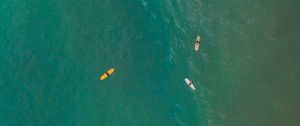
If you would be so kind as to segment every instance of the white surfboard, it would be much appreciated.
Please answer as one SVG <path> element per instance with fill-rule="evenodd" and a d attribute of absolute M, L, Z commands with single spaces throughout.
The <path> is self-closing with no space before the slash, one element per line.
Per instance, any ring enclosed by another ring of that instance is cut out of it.
<path fill-rule="evenodd" d="M 195 88 L 191 81 L 187 78 L 185 78 L 185 81 L 188 86 L 194 90 L 195 90 Z"/>
<path fill-rule="evenodd" d="M 197 51 L 199 50 L 200 42 L 200 36 L 198 35 L 195 42 L 195 48 L 194 46 L 196 52 Z"/>

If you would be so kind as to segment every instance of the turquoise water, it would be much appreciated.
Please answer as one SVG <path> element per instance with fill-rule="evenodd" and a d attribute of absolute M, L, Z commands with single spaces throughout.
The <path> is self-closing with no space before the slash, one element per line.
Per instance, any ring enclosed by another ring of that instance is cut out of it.
<path fill-rule="evenodd" d="M 299 78 L 300 74 L 299 38 L 300 30 L 299 1 L 295 0 L 280 1 L 270 0 L 241 1 L 235 0 L 229 1 L 193 0 L 187 1 L 179 0 L 153 1 L 141 0 L 122 1 L 118 0 L 75 0 L 63 1 L 55 0 L 49 1 L 43 0 L 39 1 L 33 0 L 22 1 L 18 0 L 2 0 L 0 6 L 0 125 L 7 126 L 55 126 L 150 126 L 163 126 L 167 125 L 182 126 L 298 126 L 300 122 Z M 104 81 L 99 81 L 99 76 L 111 67 L 115 67 L 117 71 L 113 75 Z M 193 52 L 193 42 L 198 34 L 202 35 L 200 52 Z M 184 83 L 184 77 L 192 78 L 197 91 L 192 91 Z"/>

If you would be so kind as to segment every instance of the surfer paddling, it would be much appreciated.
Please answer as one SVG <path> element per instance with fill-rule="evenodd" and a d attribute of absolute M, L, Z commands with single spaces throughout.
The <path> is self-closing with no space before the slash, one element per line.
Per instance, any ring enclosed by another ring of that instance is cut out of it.
<path fill-rule="evenodd" d="M 187 84 L 190 86 L 192 84 L 192 80 L 189 80 L 189 82 Z"/>
<path fill-rule="evenodd" d="M 195 42 L 195 51 L 198 51 L 199 50 L 200 42 L 200 36 L 198 35 Z"/>
<path fill-rule="evenodd" d="M 192 89 L 195 90 L 195 88 L 192 82 L 192 80 L 190 80 L 187 78 L 185 78 L 185 81 L 188 86 Z"/>

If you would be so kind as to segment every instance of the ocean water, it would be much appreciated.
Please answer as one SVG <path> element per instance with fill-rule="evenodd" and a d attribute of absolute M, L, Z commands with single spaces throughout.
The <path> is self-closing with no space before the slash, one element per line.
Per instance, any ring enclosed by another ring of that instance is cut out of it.
<path fill-rule="evenodd" d="M 154 126 L 298 126 L 300 122 L 300 84 L 300 57 L 299 53 L 300 43 L 300 23 L 299 8 L 300 2 L 296 0 L 243 0 L 220 1 L 212 0 L 133 0 L 129 1 L 115 0 L 70 0 L 66 1 L 56 0 L 49 1 L 45 0 L 2 0 L 0 6 L 0 126 Z M 99 81 L 99 76 L 112 67 L 117 68 L 111 77 L 103 81 Z M 201 35 L 201 47 L 199 52 L 193 51 L 193 45 L 197 35 Z M 196 88 L 194 92 L 183 83 L 185 77 L 192 79 Z"/>

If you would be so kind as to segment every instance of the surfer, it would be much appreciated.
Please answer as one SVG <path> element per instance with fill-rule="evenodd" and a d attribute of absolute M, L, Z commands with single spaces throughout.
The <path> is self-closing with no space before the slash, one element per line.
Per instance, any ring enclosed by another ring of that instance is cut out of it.
<path fill-rule="evenodd" d="M 110 69 L 103 74 L 99 79 L 102 80 L 104 80 L 110 76 L 115 70 L 116 69 L 112 68 Z"/>
<path fill-rule="evenodd" d="M 188 86 L 189 85 L 193 84 L 192 83 L 192 80 L 189 80 Z"/>
<path fill-rule="evenodd" d="M 200 44 L 200 36 L 197 36 L 195 43 L 195 51 L 198 51 Z"/>
<path fill-rule="evenodd" d="M 192 82 L 192 80 L 190 80 L 187 78 L 185 78 L 185 81 L 188 86 L 194 90 L 195 90 L 195 88 Z"/>

